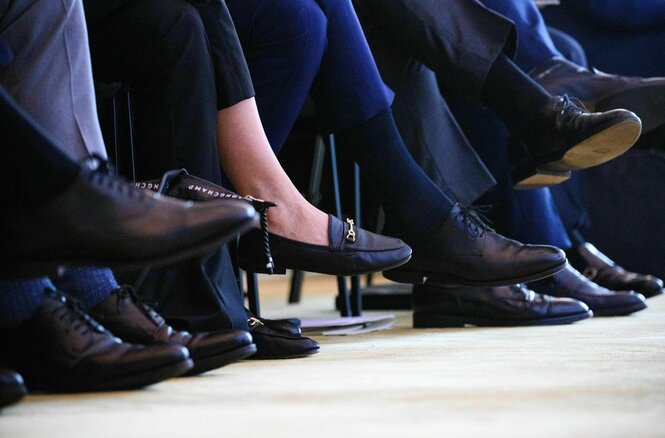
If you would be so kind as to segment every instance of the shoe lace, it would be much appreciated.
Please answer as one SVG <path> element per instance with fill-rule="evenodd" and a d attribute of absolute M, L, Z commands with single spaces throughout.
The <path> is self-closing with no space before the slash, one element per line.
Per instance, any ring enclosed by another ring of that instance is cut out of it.
<path fill-rule="evenodd" d="M 457 217 L 461 219 L 464 229 L 469 237 L 477 238 L 482 237 L 483 234 L 488 231 L 495 231 L 486 222 L 491 222 L 485 215 L 492 207 L 488 205 L 481 205 L 479 206 L 474 206 L 468 207 L 460 206 L 459 210 L 457 213 Z"/>
<path fill-rule="evenodd" d="M 515 293 L 521 295 L 520 297 L 522 301 L 530 301 L 532 297 L 533 293 L 525 284 L 521 283 L 517 284 L 512 288 Z"/>
<path fill-rule="evenodd" d="M 125 197 L 137 199 L 144 199 L 148 196 L 143 191 L 135 190 L 133 186 L 120 177 L 115 177 L 107 174 L 100 170 L 96 170 L 88 173 L 88 179 L 91 184 L 102 188 L 111 193 L 119 194 Z"/>
<path fill-rule="evenodd" d="M 164 321 L 163 317 L 154 309 L 159 306 L 157 302 L 149 299 L 140 297 L 131 285 L 120 285 L 114 292 L 118 295 L 119 299 L 117 302 L 117 310 L 120 311 L 120 300 L 128 299 L 139 308 L 142 313 L 156 325 L 161 325 Z"/>
<path fill-rule="evenodd" d="M 54 308 L 51 314 L 69 326 L 75 331 L 82 335 L 86 335 L 92 331 L 112 336 L 105 328 L 85 312 L 78 301 L 60 292 L 50 289 L 45 289 L 46 294 L 63 303 L 64 305 Z"/>
<path fill-rule="evenodd" d="M 582 102 L 578 99 L 565 94 L 560 96 L 555 104 L 554 109 L 562 115 L 567 115 L 574 118 L 586 113 L 589 113 L 589 111 Z"/>

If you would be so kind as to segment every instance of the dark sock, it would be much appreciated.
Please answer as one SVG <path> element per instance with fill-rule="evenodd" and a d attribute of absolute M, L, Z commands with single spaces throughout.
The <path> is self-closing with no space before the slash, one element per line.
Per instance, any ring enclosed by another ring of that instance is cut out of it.
<path fill-rule="evenodd" d="M 15 326 L 31 318 L 44 303 L 46 299 L 45 289 L 55 289 L 49 278 L 43 277 L 29 280 L 15 281 L 0 281 L 0 328 Z"/>
<path fill-rule="evenodd" d="M 400 235 L 429 234 L 437 230 L 444 221 L 454 204 L 427 176 L 410 155 L 397 129 L 390 109 L 386 109 L 365 122 L 353 126 L 338 133 L 341 151 L 352 157 L 358 164 L 363 174 L 363 181 L 369 181 L 371 191 L 378 194 L 386 214 L 386 228 L 394 234 Z"/>
<path fill-rule="evenodd" d="M 0 86 L 0 137 L 2 144 L 0 148 L 0 170 L 3 180 L 0 186 L 0 198 L 5 206 L 29 206 L 45 202 L 55 197 L 68 188 L 80 172 L 80 167 L 60 150 L 54 143 L 18 105 L 4 88 Z"/>
<path fill-rule="evenodd" d="M 551 114 L 546 110 L 552 97 L 547 91 L 523 72 L 504 54 L 500 54 L 492 66 L 487 76 L 482 93 L 483 102 L 497 114 L 506 124 L 510 130 L 519 134 L 538 129 L 546 129 L 551 122 Z"/>
<path fill-rule="evenodd" d="M 55 280 L 58 289 L 80 302 L 83 308 L 87 311 L 110 296 L 113 291 L 118 288 L 118 284 L 112 271 L 108 268 L 67 268 L 62 276 Z"/>

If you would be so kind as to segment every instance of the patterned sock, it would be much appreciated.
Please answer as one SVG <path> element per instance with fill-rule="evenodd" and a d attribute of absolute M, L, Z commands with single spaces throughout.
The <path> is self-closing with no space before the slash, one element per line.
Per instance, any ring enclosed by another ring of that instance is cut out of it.
<path fill-rule="evenodd" d="M 48 277 L 41 278 L 23 281 L 0 281 L 0 327 L 10 327 L 18 325 L 24 321 L 30 319 L 44 303 L 46 298 L 45 289 L 54 289 L 53 284 Z"/>
<path fill-rule="evenodd" d="M 88 310 L 107 298 L 118 285 L 113 273 L 109 268 L 71 268 L 66 270 L 65 274 L 56 281 L 58 289 L 79 301 L 84 309 Z"/>

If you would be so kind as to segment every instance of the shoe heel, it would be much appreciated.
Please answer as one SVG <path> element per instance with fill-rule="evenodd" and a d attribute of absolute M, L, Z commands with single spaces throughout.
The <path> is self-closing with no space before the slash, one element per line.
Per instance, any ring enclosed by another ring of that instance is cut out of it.
<path fill-rule="evenodd" d="M 549 169 L 545 166 L 537 166 L 533 164 L 519 166 L 513 169 L 512 174 L 515 189 L 520 190 L 536 189 L 556 185 L 568 180 L 571 176 L 571 171 L 560 171 Z"/>
<path fill-rule="evenodd" d="M 422 274 L 417 272 L 401 270 L 397 269 L 385 271 L 383 273 L 384 277 L 392 281 L 400 283 L 417 284 L 423 284 L 427 281 L 427 277 Z"/>
<path fill-rule="evenodd" d="M 244 260 L 240 259 L 238 263 L 239 267 L 245 271 L 252 272 L 259 274 L 280 275 L 286 275 L 286 269 L 284 268 L 275 267 L 272 274 L 265 265 L 261 264 L 254 263 L 250 263 Z"/>
<path fill-rule="evenodd" d="M 414 312 L 413 317 L 413 328 L 456 328 L 463 327 L 466 325 L 466 321 L 461 317 L 453 315 L 446 315 L 423 313 Z"/>

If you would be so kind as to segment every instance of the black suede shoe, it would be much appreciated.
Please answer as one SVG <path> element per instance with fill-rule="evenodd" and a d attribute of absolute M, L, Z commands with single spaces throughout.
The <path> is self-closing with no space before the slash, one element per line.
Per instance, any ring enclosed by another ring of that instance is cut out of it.
<path fill-rule="evenodd" d="M 406 263 L 411 258 L 411 248 L 399 239 L 380 235 L 355 227 L 352 220 L 348 219 L 344 222 L 329 214 L 329 227 L 328 232 L 330 244 L 326 246 L 309 244 L 292 240 L 273 234 L 269 234 L 269 251 L 266 251 L 266 241 L 262 232 L 258 230 L 252 230 L 240 239 L 239 251 L 239 265 L 242 269 L 258 273 L 269 273 L 284 274 L 286 269 L 290 269 L 334 275 L 357 275 L 390 269 Z M 271 272 L 270 266 L 274 261 L 274 267 Z"/>
<path fill-rule="evenodd" d="M 250 332 L 257 346 L 257 353 L 248 359 L 287 359 L 305 357 L 318 353 L 320 347 L 318 343 L 310 338 L 274 330 L 265 325 L 258 319 L 254 317 L 250 317 L 248 321 Z"/>
<path fill-rule="evenodd" d="M 151 307 L 140 299 L 132 288 L 128 286 L 122 286 L 114 291 L 109 297 L 90 310 L 90 314 L 105 327 L 124 341 L 147 345 L 169 344 L 185 347 L 189 350 L 190 357 L 194 362 L 194 367 L 187 375 L 198 374 L 224 366 L 246 358 L 256 353 L 256 347 L 252 342 L 252 337 L 248 332 L 237 330 L 191 333 L 174 329 Z"/>
<path fill-rule="evenodd" d="M 256 317 L 247 309 L 245 309 L 247 313 L 249 319 L 257 319 L 263 324 L 274 331 L 296 335 L 300 335 L 302 333 L 301 326 L 301 320 L 297 318 L 275 319 L 268 319 L 261 317 Z"/>
<path fill-rule="evenodd" d="M 137 267 L 147 264 L 163 264 L 178 261 L 217 247 L 231 238 L 253 226 L 257 220 L 254 208 L 245 201 L 229 201 L 193 204 L 155 195 L 146 191 L 139 191 L 120 179 L 83 169 L 74 183 L 61 195 L 45 204 L 25 209 L 0 207 L 0 224 L 4 235 L 0 242 L 0 278 L 27 278 L 46 275 L 56 271 L 61 265 L 124 267 Z"/>
<path fill-rule="evenodd" d="M 413 292 L 413 327 L 419 328 L 461 327 L 465 325 L 488 326 L 520 326 L 569 324 L 593 316 L 586 304 L 576 300 L 567 298 L 554 298 L 531 291 L 524 284 L 490 288 L 450 288 L 429 282 L 424 285 L 415 285 Z"/>
<path fill-rule="evenodd" d="M 527 245 L 508 239 L 493 231 L 474 213 L 457 204 L 453 208 L 442 226 L 434 235 L 403 238 L 413 249 L 413 257 L 407 264 L 384 273 L 384 277 L 397 282 L 421 284 L 427 280 L 448 285 L 483 287 L 510 285 L 543 278 L 555 273 L 564 268 L 566 261 L 565 253 L 559 249 L 551 246 Z"/>
<path fill-rule="evenodd" d="M 648 308 L 644 296 L 633 291 L 613 291 L 602 287 L 589 280 L 569 265 L 565 269 L 549 278 L 529 285 L 537 292 L 554 296 L 572 298 L 583 302 L 589 306 L 595 316 L 621 316 L 630 314 Z"/>
<path fill-rule="evenodd" d="M 642 294 L 647 298 L 653 297 L 663 293 L 663 281 L 657 277 L 630 272 L 617 265 L 610 259 L 588 242 L 584 244 L 567 251 L 571 265 L 581 272 L 586 278 L 601 286 L 613 290 L 621 291 L 632 290 Z"/>
<path fill-rule="evenodd" d="M 114 336 L 62 295 L 49 293 L 46 302 L 32 318 L 16 327 L 0 330 L 0 363 L 18 371 L 24 378 L 27 386 L 32 390 L 44 390 L 58 392 L 74 392 L 130 389 L 146 386 L 187 372 L 194 366 L 185 347 L 167 345 L 142 346 L 123 342 Z"/>
<path fill-rule="evenodd" d="M 23 398 L 27 391 L 21 375 L 11 370 L 4 368 L 0 368 L 0 408 L 17 402 Z"/>
<path fill-rule="evenodd" d="M 517 189 L 549 186 L 554 174 L 559 174 L 564 181 L 566 173 L 571 170 L 584 169 L 602 164 L 615 158 L 630 149 L 640 136 L 641 128 L 641 120 L 634 113 L 624 110 L 614 110 L 601 113 L 589 113 L 581 104 L 577 104 L 565 95 L 553 97 L 549 106 L 542 111 L 552 120 L 550 128 L 534 127 L 528 132 L 516 133 L 521 143 L 512 142 L 510 154 L 513 167 L 513 181 Z"/>
<path fill-rule="evenodd" d="M 665 124 L 665 77 L 650 78 L 628 77 L 603 73 L 595 69 L 590 70 L 561 58 L 553 58 L 535 67 L 529 74 L 535 80 L 552 95 L 561 95 L 566 94 L 581 100 L 590 111 L 608 111 L 618 108 L 622 108 L 636 113 L 642 121 L 643 134 L 649 132 Z"/>

